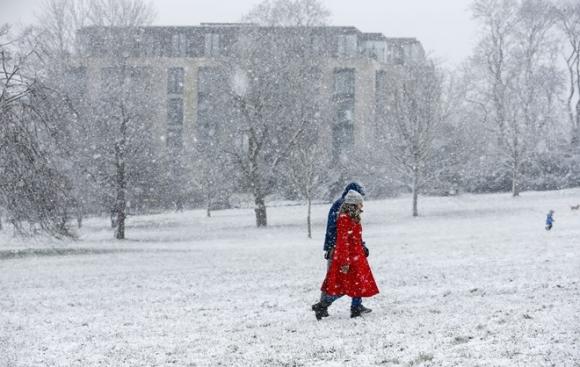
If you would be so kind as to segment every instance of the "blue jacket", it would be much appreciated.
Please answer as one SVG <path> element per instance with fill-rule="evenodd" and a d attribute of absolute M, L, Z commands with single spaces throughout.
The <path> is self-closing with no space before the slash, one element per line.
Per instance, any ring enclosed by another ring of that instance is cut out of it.
<path fill-rule="evenodd" d="M 546 225 L 552 225 L 554 221 L 553 216 L 552 214 L 548 214 L 546 220 Z"/>
<path fill-rule="evenodd" d="M 335 201 L 331 207 L 328 216 L 325 240 L 323 250 L 327 251 L 335 247 L 336 242 L 337 222 L 338 215 L 341 207 L 344 201 L 344 199 L 349 190 L 353 190 L 359 193 L 364 196 L 365 194 L 363 189 L 361 185 L 355 182 L 352 182 L 346 186 L 344 191 L 340 198 Z"/>

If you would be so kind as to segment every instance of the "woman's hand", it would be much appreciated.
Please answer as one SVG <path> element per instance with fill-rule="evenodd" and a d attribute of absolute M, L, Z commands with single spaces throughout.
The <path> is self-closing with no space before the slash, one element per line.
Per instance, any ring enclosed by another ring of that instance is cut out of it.
<path fill-rule="evenodd" d="M 342 267 L 341 265 L 340 271 L 341 273 L 346 274 L 348 273 L 349 269 L 349 265 L 343 265 Z"/>

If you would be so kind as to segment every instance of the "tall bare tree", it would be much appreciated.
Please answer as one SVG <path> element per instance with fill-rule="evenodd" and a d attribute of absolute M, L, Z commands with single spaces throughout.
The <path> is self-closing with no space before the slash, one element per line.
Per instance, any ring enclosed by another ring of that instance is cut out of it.
<path fill-rule="evenodd" d="M 479 100 L 480 104 L 487 107 L 497 141 L 499 156 L 497 160 L 511 172 L 512 192 L 513 196 L 518 196 L 522 188 L 522 172 L 525 166 L 529 166 L 545 133 L 543 132 L 552 120 L 559 87 L 558 73 L 553 56 L 555 52 L 552 46 L 554 42 L 550 36 L 550 31 L 554 23 L 554 19 L 550 4 L 543 0 L 508 1 L 504 0 L 476 0 L 472 8 L 474 17 L 480 21 L 482 38 L 478 46 L 474 61 L 476 70 L 474 75 L 481 75 Z"/>
<path fill-rule="evenodd" d="M 258 227 L 267 226 L 267 215 L 265 197 L 273 191 L 276 179 L 275 172 L 296 145 L 308 125 L 313 122 L 307 115 L 311 115 L 317 99 L 313 93 L 316 88 L 318 69 L 311 63 L 304 60 L 315 60 L 303 41 L 311 36 L 312 28 L 300 25 L 322 24 L 325 19 L 321 16 L 322 6 L 319 1 L 303 1 L 281 0 L 274 3 L 264 2 L 252 10 L 245 18 L 259 24 L 294 26 L 275 29 L 248 26 L 240 37 L 226 70 L 230 70 L 232 97 L 238 112 L 238 120 L 230 135 L 236 141 L 228 146 L 237 148 L 229 151 L 235 164 L 240 168 L 245 182 L 254 196 L 256 221 Z"/>
<path fill-rule="evenodd" d="M 434 177 L 436 173 L 431 170 L 433 164 L 432 160 L 436 149 L 435 140 L 439 129 L 444 119 L 444 111 L 441 76 L 430 62 L 423 62 L 405 66 L 400 72 L 392 76 L 389 85 L 389 99 L 391 105 L 385 117 L 386 125 L 388 129 L 385 146 L 389 151 L 395 169 L 397 169 L 412 192 L 412 216 L 419 216 L 418 198 L 423 186 Z"/>
<path fill-rule="evenodd" d="M 265 0 L 257 5 L 247 14 L 242 18 L 245 21 L 265 26 L 300 26 L 309 27 L 327 25 L 330 15 L 330 11 L 324 7 L 321 1 L 317 0 Z"/>
<path fill-rule="evenodd" d="M 577 146 L 580 142 L 580 5 L 575 1 L 561 1 L 555 5 L 555 11 L 557 15 L 557 25 L 561 33 L 565 38 L 565 42 L 564 55 L 568 73 L 568 93 L 566 101 L 566 105 L 570 124 L 572 127 L 572 145 Z"/>
<path fill-rule="evenodd" d="M 32 227 L 38 226 L 44 231 L 57 237 L 72 235 L 67 225 L 70 195 L 70 180 L 62 173 L 60 144 L 64 135 L 60 119 L 59 111 L 46 104 L 51 91 L 34 77 L 34 73 L 26 74 L 27 63 L 34 50 L 12 47 L 18 41 L 8 38 L 8 27 L 4 26 L 0 28 L 0 206 L 6 210 L 10 221 L 18 232 L 25 233 L 24 223 L 29 223 Z"/>
<path fill-rule="evenodd" d="M 312 220 L 311 216 L 312 202 L 316 194 L 319 187 L 323 184 L 328 182 L 327 173 L 330 160 L 328 155 L 324 148 L 321 144 L 312 144 L 301 139 L 299 144 L 292 150 L 289 161 L 287 174 L 294 191 L 298 193 L 300 198 L 305 199 L 307 208 L 306 225 L 308 238 L 312 238 Z"/>
<path fill-rule="evenodd" d="M 71 172 L 71 176 L 80 178 L 77 182 L 79 189 L 79 201 L 87 189 L 86 177 L 91 178 L 90 182 L 96 189 L 95 194 L 101 196 L 102 205 L 111 206 L 115 217 L 116 238 L 124 239 L 128 184 L 138 182 L 151 166 L 142 162 L 155 162 L 144 140 L 151 139 L 145 131 L 149 126 L 148 112 L 152 106 L 146 95 L 150 87 L 150 76 L 145 68 L 134 68 L 129 61 L 129 55 L 134 43 L 133 27 L 150 24 L 156 15 L 151 4 L 142 0 L 122 0 L 118 1 L 104 0 L 45 0 L 42 14 L 39 20 L 38 38 L 42 48 L 41 61 L 45 79 L 59 94 L 60 99 L 67 101 L 67 106 L 73 113 L 69 122 L 77 133 L 76 139 L 71 139 L 74 145 L 77 172 Z M 95 95 L 88 92 L 86 69 L 79 61 L 83 55 L 82 43 L 78 41 L 78 29 L 84 26 L 101 26 L 111 33 L 104 44 L 109 67 L 100 70 L 101 90 Z"/>

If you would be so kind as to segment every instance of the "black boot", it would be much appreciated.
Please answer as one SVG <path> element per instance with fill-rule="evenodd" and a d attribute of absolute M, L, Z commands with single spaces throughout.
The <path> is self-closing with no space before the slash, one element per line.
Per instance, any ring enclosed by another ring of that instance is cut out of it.
<path fill-rule="evenodd" d="M 328 317 L 329 316 L 328 311 L 328 306 L 330 306 L 330 304 L 326 302 L 320 302 L 313 305 L 312 304 L 312 309 L 315 313 L 316 320 L 320 320 L 324 317 Z"/>
<path fill-rule="evenodd" d="M 357 307 L 351 307 L 351 318 L 353 318 L 361 316 L 363 314 L 369 313 L 373 310 L 365 307 L 362 304 Z"/>

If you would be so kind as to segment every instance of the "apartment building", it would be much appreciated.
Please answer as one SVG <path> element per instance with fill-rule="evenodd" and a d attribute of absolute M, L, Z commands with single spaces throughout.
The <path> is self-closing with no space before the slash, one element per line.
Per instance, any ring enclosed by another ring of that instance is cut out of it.
<path fill-rule="evenodd" d="M 211 98 L 216 79 L 213 75 L 217 60 L 232 57 L 233 48 L 249 27 L 264 32 L 276 32 L 281 35 L 296 29 L 292 27 L 257 27 L 246 24 L 203 23 L 198 26 L 174 27 L 153 26 L 129 28 L 99 27 L 85 27 L 78 32 L 78 42 L 83 54 L 80 71 L 86 78 L 87 91 L 94 95 L 101 93 L 107 73 L 111 71 L 112 50 L 110 45 L 122 46 L 121 56 L 147 90 L 149 101 L 157 107 L 150 110 L 159 149 L 179 149 L 212 132 L 212 126 L 220 123 L 219 102 Z M 413 38 L 389 38 L 379 33 L 364 33 L 353 27 L 326 26 L 309 28 L 309 38 L 304 40 L 304 47 L 309 49 L 317 57 L 325 88 L 321 91 L 332 106 L 330 122 L 324 129 L 332 142 L 333 155 L 336 160 L 340 159 L 342 147 L 355 149 L 359 146 L 375 144 L 381 121 L 377 116 L 384 112 L 381 94 L 390 73 L 410 62 L 423 59 L 425 55 L 421 43 Z M 114 56 L 119 57 L 118 47 Z"/>

